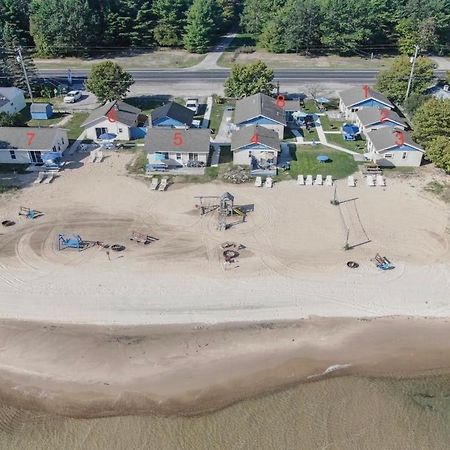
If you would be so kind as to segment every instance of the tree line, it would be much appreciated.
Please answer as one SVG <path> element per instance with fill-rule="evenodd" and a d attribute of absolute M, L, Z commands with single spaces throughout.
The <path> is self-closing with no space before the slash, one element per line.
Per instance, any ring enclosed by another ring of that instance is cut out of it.
<path fill-rule="evenodd" d="M 372 52 L 390 52 L 399 50 L 405 54 L 412 54 L 415 45 L 419 45 L 424 52 L 448 52 L 450 39 L 450 0 L 245 0 L 240 24 L 244 30 L 256 37 L 258 44 L 270 51 L 279 53 L 290 52 L 311 54 L 318 53 L 358 54 L 366 55 Z"/>
<path fill-rule="evenodd" d="M 152 48 L 157 46 L 172 47 L 183 47 L 192 52 L 203 53 L 216 39 L 235 22 L 240 12 L 241 0 L 0 0 L 0 32 L 3 40 L 11 34 L 25 46 L 35 46 L 38 55 L 46 57 L 73 56 L 91 54 L 101 50 L 124 48 Z"/>

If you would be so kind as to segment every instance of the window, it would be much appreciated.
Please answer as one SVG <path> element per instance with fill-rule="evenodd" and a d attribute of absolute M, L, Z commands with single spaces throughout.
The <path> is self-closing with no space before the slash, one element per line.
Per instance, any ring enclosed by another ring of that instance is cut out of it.
<path fill-rule="evenodd" d="M 182 158 L 182 154 L 180 153 L 176 153 L 176 158 L 177 160 L 181 160 Z"/>
<path fill-rule="evenodd" d="M 198 160 L 198 154 L 196 153 L 189 153 L 189 160 L 193 160 L 196 161 Z"/>
<path fill-rule="evenodd" d="M 383 156 L 386 158 L 393 158 L 393 154 L 391 153 L 387 153 Z"/>
<path fill-rule="evenodd" d="M 108 130 L 107 128 L 95 128 L 96 135 L 97 139 L 98 139 L 100 135 L 105 134 L 109 131 Z"/>
<path fill-rule="evenodd" d="M 123 129 L 122 128 L 118 128 L 118 132 L 121 133 L 123 132 Z"/>
<path fill-rule="evenodd" d="M 407 159 L 407 153 L 405 150 L 402 154 L 402 159 Z"/>
<path fill-rule="evenodd" d="M 16 155 L 14 150 L 10 150 L 10 152 L 9 150 L 10 156 L 12 160 L 16 160 Z"/>

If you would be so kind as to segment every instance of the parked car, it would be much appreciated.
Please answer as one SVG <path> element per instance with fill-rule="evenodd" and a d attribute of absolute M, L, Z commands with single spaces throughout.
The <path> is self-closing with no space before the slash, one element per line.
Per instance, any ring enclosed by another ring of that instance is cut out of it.
<path fill-rule="evenodd" d="M 186 108 L 190 109 L 190 110 L 194 111 L 194 114 L 197 114 L 198 110 L 198 99 L 191 98 L 186 100 Z"/>
<path fill-rule="evenodd" d="M 67 93 L 67 94 L 64 98 L 64 102 L 67 103 L 74 103 L 81 99 L 82 95 L 81 91 L 74 90 Z"/>

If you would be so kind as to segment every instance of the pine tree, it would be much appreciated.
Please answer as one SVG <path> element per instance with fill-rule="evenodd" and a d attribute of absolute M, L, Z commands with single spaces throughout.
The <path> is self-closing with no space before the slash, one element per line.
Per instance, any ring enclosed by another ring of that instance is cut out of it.
<path fill-rule="evenodd" d="M 137 11 L 136 17 L 134 23 L 132 30 L 130 34 L 130 41 L 133 46 L 146 47 L 150 48 L 154 46 L 153 27 L 154 27 L 155 19 L 151 6 L 150 2 L 143 0 L 141 5 Z"/>
<path fill-rule="evenodd" d="M 162 46 L 178 46 L 182 44 L 182 36 L 186 22 L 186 15 L 190 5 L 192 4 L 191 0 L 155 0 L 152 9 L 156 19 L 156 25 L 154 29 L 154 38 L 157 43 Z"/>
<path fill-rule="evenodd" d="M 0 35 L 0 86 L 11 86 L 12 84 L 12 79 L 8 66 L 7 56 L 6 52 L 6 48 L 2 35 Z"/>
<path fill-rule="evenodd" d="M 194 0 L 188 14 L 184 37 L 183 39 L 185 47 L 188 51 L 195 53 L 204 53 L 208 48 L 214 39 L 214 31 L 217 30 L 218 16 L 220 16 L 219 7 L 216 0 Z"/>

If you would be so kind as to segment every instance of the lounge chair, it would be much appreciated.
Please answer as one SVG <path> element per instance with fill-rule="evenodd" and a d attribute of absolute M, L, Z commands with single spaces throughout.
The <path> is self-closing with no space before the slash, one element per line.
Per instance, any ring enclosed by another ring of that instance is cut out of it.
<path fill-rule="evenodd" d="M 164 177 L 164 179 L 163 177 L 159 186 L 159 191 L 165 191 L 168 185 L 168 178 Z"/>
<path fill-rule="evenodd" d="M 307 175 L 305 183 L 308 186 L 312 186 L 313 182 L 313 178 L 312 175 Z"/>
<path fill-rule="evenodd" d="M 381 187 L 385 187 L 386 185 L 385 178 L 381 175 L 377 175 L 376 178 L 376 182 L 377 186 Z"/>
<path fill-rule="evenodd" d="M 322 175 L 317 175 L 315 180 L 314 181 L 314 185 L 318 186 L 322 186 L 323 184 L 323 180 Z"/>
<path fill-rule="evenodd" d="M 156 190 L 159 184 L 159 179 L 157 177 L 153 177 L 152 180 L 150 187 L 152 190 Z"/>
<path fill-rule="evenodd" d="M 303 185 L 301 186 L 305 185 L 305 180 L 303 175 L 298 175 L 297 181 L 299 185 Z"/>
<path fill-rule="evenodd" d="M 54 173 L 51 173 L 47 174 L 47 177 L 44 182 L 45 184 L 49 184 L 54 180 L 55 176 L 55 174 Z"/>
<path fill-rule="evenodd" d="M 255 186 L 258 187 L 262 187 L 262 178 L 258 176 L 258 177 L 255 178 Z"/>
<path fill-rule="evenodd" d="M 96 161 L 97 155 L 97 151 L 96 149 L 94 150 L 90 153 L 89 159 L 89 163 L 90 162 L 94 163 Z"/>
<path fill-rule="evenodd" d="M 333 180 L 331 175 L 327 175 L 325 181 L 325 186 L 332 186 L 333 184 Z"/>
<path fill-rule="evenodd" d="M 34 184 L 38 184 L 40 183 L 46 178 L 47 174 L 44 172 L 40 172 L 39 171 L 38 176 L 34 182 Z"/>
<path fill-rule="evenodd" d="M 265 186 L 267 188 L 272 188 L 273 186 L 273 179 L 271 177 L 267 177 L 265 181 L 264 187 Z"/>
<path fill-rule="evenodd" d="M 355 179 L 353 175 L 349 176 L 348 175 L 347 185 L 350 187 L 355 187 L 356 185 Z"/>
<path fill-rule="evenodd" d="M 97 151 L 97 156 L 96 154 L 95 162 L 100 163 L 103 161 L 104 155 L 102 150 L 98 150 L 100 151 Z"/>
<path fill-rule="evenodd" d="M 375 176 L 371 175 L 367 175 L 366 179 L 367 183 L 368 186 L 371 187 L 376 186 Z"/>

